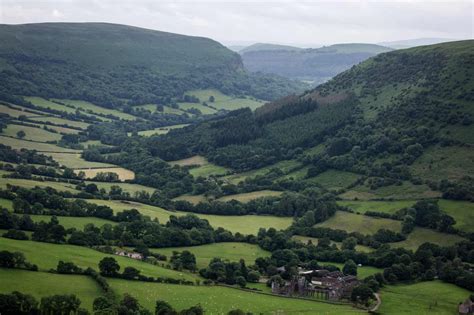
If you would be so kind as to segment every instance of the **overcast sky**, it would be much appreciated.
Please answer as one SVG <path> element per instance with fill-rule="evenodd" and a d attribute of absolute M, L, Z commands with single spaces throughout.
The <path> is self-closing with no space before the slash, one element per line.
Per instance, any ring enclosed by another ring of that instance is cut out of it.
<path fill-rule="evenodd" d="M 372 43 L 426 37 L 458 39 L 473 38 L 474 28 L 474 11 L 473 0 L 463 1 L 450 0 L 440 1 L 417 1 L 413 0 L 395 1 L 323 1 L 311 0 L 301 1 L 293 0 L 253 1 L 247 0 L 233 1 L 219 0 L 195 1 L 169 0 L 4 0 L 0 0 L 0 23 L 12 24 L 43 22 L 112 22 L 183 34 L 209 37 L 226 44 L 246 44 L 256 42 L 265 42 L 295 44 L 305 46 L 346 42 L 368 42 Z"/>

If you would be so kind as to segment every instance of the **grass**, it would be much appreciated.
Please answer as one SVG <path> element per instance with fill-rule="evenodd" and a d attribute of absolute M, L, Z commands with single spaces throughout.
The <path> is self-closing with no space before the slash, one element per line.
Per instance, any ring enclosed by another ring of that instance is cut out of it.
<path fill-rule="evenodd" d="M 68 105 L 71 105 L 77 108 L 87 112 L 91 112 L 97 114 L 112 115 L 120 118 L 126 120 L 134 120 L 137 118 L 134 116 L 117 110 L 101 107 L 86 101 L 79 100 L 59 99 L 58 101 Z M 99 117 L 103 120 L 105 118 Z"/>
<path fill-rule="evenodd" d="M 64 226 L 67 229 L 71 228 L 75 228 L 82 231 L 85 225 L 91 223 L 95 225 L 96 227 L 100 227 L 106 224 L 116 225 L 118 223 L 100 218 L 90 217 L 75 217 L 61 216 L 57 216 L 60 225 Z M 49 222 L 52 216 L 48 215 L 30 215 L 30 216 L 34 222 L 39 222 L 43 221 L 45 222 Z"/>
<path fill-rule="evenodd" d="M 276 296 L 266 295 L 219 286 L 181 286 L 169 284 L 149 283 L 134 281 L 129 281 L 118 279 L 110 279 L 109 282 L 111 286 L 117 293 L 122 294 L 130 292 L 137 298 L 142 305 L 151 310 L 153 309 L 157 300 L 164 300 L 171 304 L 176 309 L 181 310 L 199 304 L 204 308 L 206 314 L 225 314 L 233 309 L 241 309 L 246 312 L 251 312 L 255 314 L 349 314 L 361 312 L 346 305 L 337 305 L 325 303 L 294 299 Z"/>
<path fill-rule="evenodd" d="M 227 168 L 210 163 L 206 158 L 202 156 L 197 155 L 192 157 L 184 159 L 168 162 L 172 165 L 187 166 L 199 166 L 195 167 L 189 169 L 190 174 L 196 177 L 202 176 L 207 177 L 213 175 L 222 175 L 226 174 L 229 170 Z"/>
<path fill-rule="evenodd" d="M 378 268 L 370 266 L 362 266 L 357 268 L 357 276 L 359 279 L 363 279 L 371 275 L 378 273 L 383 273 L 383 269 Z M 343 268 L 344 264 L 340 263 L 326 262 L 320 262 L 320 264 L 329 264 L 337 266 L 341 271 Z"/>
<path fill-rule="evenodd" d="M 406 181 L 399 185 L 395 185 L 382 187 L 375 190 L 372 190 L 368 187 L 364 185 L 360 185 L 346 192 L 339 195 L 340 198 L 347 200 L 360 200 L 385 199 L 395 199 L 399 200 L 416 199 L 436 198 L 441 196 L 442 193 L 431 190 L 426 184 L 416 185 Z"/>
<path fill-rule="evenodd" d="M 12 147 L 14 149 L 19 149 L 23 148 L 31 150 L 36 150 L 42 152 L 80 152 L 77 150 L 75 150 L 61 147 L 51 144 L 46 143 L 34 142 L 6 137 L 0 137 L 0 140 L 2 144 Z"/>
<path fill-rule="evenodd" d="M 304 243 L 304 244 L 308 244 L 310 240 L 311 241 L 313 245 L 317 245 L 319 239 L 317 238 L 305 236 L 297 235 L 293 235 L 292 239 L 300 241 Z M 362 252 L 366 252 L 367 253 L 373 251 L 373 249 L 369 247 L 361 245 L 356 245 L 356 251 Z M 339 242 L 331 241 L 331 244 L 336 244 L 336 245 L 340 250 L 342 243 L 343 242 Z"/>
<path fill-rule="evenodd" d="M 217 90 L 213 89 L 208 89 L 204 90 L 195 90 L 189 91 L 184 94 L 189 95 L 193 95 L 199 98 L 201 102 L 205 102 L 209 105 L 219 109 L 233 110 L 241 108 L 248 107 L 254 110 L 264 104 L 264 101 L 259 100 L 250 98 L 242 98 L 232 97 L 224 94 Z M 214 96 L 214 102 L 209 101 L 210 96 Z"/>
<path fill-rule="evenodd" d="M 200 103 L 191 103 L 181 102 L 183 103 L 178 103 L 180 109 L 184 111 L 191 109 L 197 109 L 204 115 L 208 115 L 213 114 L 217 112 L 216 110 L 210 107 L 204 105 Z"/>
<path fill-rule="evenodd" d="M 45 188 L 50 187 L 55 189 L 59 191 L 67 191 L 75 193 L 79 192 L 75 189 L 75 185 L 67 183 L 60 182 L 44 181 L 39 181 L 23 179 L 11 178 L 0 178 L 0 188 L 5 189 L 8 184 L 21 187 L 28 188 L 33 188 L 37 186 Z"/>
<path fill-rule="evenodd" d="M 93 179 L 98 173 L 105 173 L 107 172 L 116 173 L 121 181 L 129 180 L 133 180 L 135 177 L 135 173 L 132 171 L 124 168 L 118 167 L 107 167 L 105 168 L 77 169 L 76 168 L 75 173 L 84 172 L 85 176 L 85 178 L 89 179 Z"/>
<path fill-rule="evenodd" d="M 0 198 L 0 207 L 7 208 L 5 209 L 12 210 L 13 208 L 13 202 L 11 200 L 3 199 Z"/>
<path fill-rule="evenodd" d="M 237 194 L 225 196 L 218 199 L 219 201 L 228 202 L 226 201 L 236 200 L 244 203 L 258 198 L 267 197 L 276 197 L 280 196 L 283 192 L 279 191 L 267 190 L 260 190 L 262 191 L 257 191 L 246 193 Z"/>
<path fill-rule="evenodd" d="M 270 253 L 262 249 L 257 245 L 245 243 L 230 242 L 228 243 L 218 243 L 189 247 L 177 247 L 157 249 L 153 249 L 152 251 L 166 255 L 169 259 L 172 255 L 172 251 L 182 251 L 187 250 L 193 253 L 196 257 L 197 267 L 202 268 L 207 267 L 211 259 L 217 257 L 231 261 L 237 262 L 241 259 L 244 259 L 247 265 L 254 264 L 256 258 L 261 257 L 266 257 L 270 256 Z"/>
<path fill-rule="evenodd" d="M 359 179 L 360 175 L 354 173 L 336 170 L 328 170 L 314 177 L 310 178 L 304 181 L 306 181 L 314 184 L 318 184 L 322 186 L 327 189 L 334 190 L 345 188 Z"/>
<path fill-rule="evenodd" d="M 410 207 L 416 203 L 416 200 L 398 200 L 394 201 L 337 201 L 337 204 L 343 206 L 347 207 L 355 211 L 360 213 L 364 213 L 368 211 L 373 211 L 385 213 L 390 214 L 394 214 L 399 210 L 405 208 Z"/>
<path fill-rule="evenodd" d="M 466 201 L 441 200 L 440 200 L 439 199 L 438 204 L 441 209 L 451 216 L 456 220 L 456 224 L 454 226 L 460 230 L 471 233 L 474 232 L 474 203 Z"/>
<path fill-rule="evenodd" d="M 279 178 L 284 179 L 290 179 L 299 180 L 303 180 L 306 178 L 308 171 L 309 167 L 302 167 L 287 174 Z"/>
<path fill-rule="evenodd" d="M 392 247 L 401 247 L 406 249 L 410 249 L 414 251 L 421 245 L 426 242 L 437 244 L 441 246 L 451 246 L 458 242 L 465 240 L 465 239 L 457 235 L 443 233 L 433 230 L 419 227 L 415 227 L 415 228 L 407 237 L 407 239 L 401 242 L 391 243 Z"/>
<path fill-rule="evenodd" d="M 52 158 L 60 164 L 69 168 L 75 169 L 82 168 L 86 168 L 107 167 L 116 167 L 115 165 L 107 163 L 95 162 L 87 161 L 82 158 L 80 153 L 75 154 L 55 153 L 48 153 L 47 155 L 51 156 Z"/>
<path fill-rule="evenodd" d="M 197 204 L 200 202 L 206 202 L 208 201 L 206 197 L 203 195 L 183 195 L 172 199 L 175 200 L 182 200 L 187 201 L 193 204 Z"/>
<path fill-rule="evenodd" d="M 95 183 L 99 189 L 104 189 L 108 192 L 109 192 L 112 186 L 119 186 L 124 192 L 128 192 L 129 193 L 133 196 L 134 194 L 138 192 L 145 191 L 149 193 L 149 194 L 153 194 L 154 193 L 156 189 L 152 187 L 144 186 L 139 184 L 123 183 L 114 183 L 104 182 L 90 181 L 86 181 L 86 184 Z"/>
<path fill-rule="evenodd" d="M 87 123 L 79 121 L 75 121 L 57 117 L 48 117 L 44 116 L 46 117 L 34 117 L 30 119 L 32 120 L 48 124 L 49 123 L 53 123 L 61 125 L 66 125 L 83 129 L 85 129 L 90 125 Z"/>
<path fill-rule="evenodd" d="M 242 181 L 243 181 L 247 178 L 251 178 L 255 177 L 259 175 L 264 175 L 268 173 L 271 169 L 275 168 L 280 170 L 284 173 L 287 174 L 296 168 L 300 167 L 302 164 L 295 160 L 284 160 L 286 161 L 281 161 L 275 164 L 258 169 L 246 172 L 234 174 L 223 177 L 224 179 L 233 184 L 237 184 Z"/>
<path fill-rule="evenodd" d="M 29 112 L 23 111 L 21 107 L 15 106 L 15 109 L 2 104 L 0 104 L 0 113 L 4 114 L 8 114 L 11 117 L 17 118 L 23 115 L 29 117 L 34 116 L 38 116 L 37 114 Z"/>
<path fill-rule="evenodd" d="M 43 272 L 36 272 L 21 270 L 0 268 L 0 293 L 10 293 L 13 291 L 17 291 L 34 296 L 39 302 L 42 297 L 58 294 L 75 294 L 81 301 L 80 307 L 92 311 L 93 300 L 97 297 L 103 294 L 97 283 L 90 277 L 79 275 L 71 275 L 55 274 Z"/>
<path fill-rule="evenodd" d="M 182 115 L 184 112 L 176 108 L 177 109 L 167 106 L 163 106 L 163 113 L 165 114 L 169 114 Z M 145 109 L 151 112 L 152 113 L 157 112 L 156 107 L 158 106 L 155 104 L 146 104 L 144 105 L 136 106 L 136 108 L 140 108 Z"/>
<path fill-rule="evenodd" d="M 458 147 L 454 146 L 442 147 L 434 146 L 425 150 L 424 154 L 415 161 L 411 167 L 414 174 L 428 180 L 439 180 L 443 179 L 454 180 L 460 179 L 464 176 L 474 174 L 474 156 L 472 153 L 472 149 L 468 147 Z"/>
<path fill-rule="evenodd" d="M 37 265 L 41 271 L 46 271 L 56 268 L 59 260 L 73 262 L 81 268 L 91 267 L 98 271 L 98 264 L 103 257 L 114 257 L 121 267 L 121 272 L 126 266 L 131 266 L 140 270 L 142 274 L 155 277 L 169 277 L 177 279 L 184 279 L 193 281 L 199 277 L 193 274 L 180 272 L 147 263 L 129 258 L 102 253 L 86 247 L 70 245 L 62 245 L 30 241 L 19 241 L 0 237 L 0 247 L 3 250 L 23 252 L 28 261 Z"/>
<path fill-rule="evenodd" d="M 187 126 L 190 124 L 180 124 L 176 125 L 169 126 L 163 127 L 161 127 L 149 130 L 140 131 L 139 130 L 138 135 L 143 136 L 149 136 L 156 135 L 167 134 L 170 130 L 182 128 Z M 130 132 L 129 135 L 131 135 Z"/>
<path fill-rule="evenodd" d="M 457 309 L 459 303 L 464 301 L 469 296 L 470 292 L 457 286 L 439 281 L 432 281 L 428 282 L 422 282 L 411 284 L 389 285 L 381 289 L 381 295 L 382 303 L 379 312 L 382 314 L 424 314 L 447 315 L 453 315 L 458 314 Z"/>
<path fill-rule="evenodd" d="M 13 124 L 9 124 L 4 130 L 3 128 L 2 134 L 13 137 L 18 138 L 16 134 L 20 131 L 25 131 L 25 136 L 23 139 L 43 142 L 54 141 L 59 141 L 62 136 L 58 133 L 53 133 L 45 130 L 41 128 L 36 128 L 32 127 Z"/>
<path fill-rule="evenodd" d="M 401 221 L 399 221 L 388 219 L 371 217 L 363 215 L 359 215 L 352 213 L 340 211 L 337 211 L 334 216 L 325 221 L 321 223 L 317 223 L 315 227 L 324 227 L 328 228 L 344 230 L 348 232 L 358 232 L 364 234 L 372 234 L 376 233 L 380 229 L 388 229 L 397 232 L 401 231 Z"/>
<path fill-rule="evenodd" d="M 261 216 L 253 215 L 233 216 L 194 214 L 201 218 L 208 220 L 211 225 L 215 228 L 222 227 L 234 233 L 239 232 L 243 234 L 252 234 L 257 235 L 259 228 L 268 228 L 273 227 L 278 230 L 285 229 L 291 225 L 293 219 L 289 217 Z M 166 210 L 162 208 L 152 206 L 134 202 L 125 202 L 118 200 L 102 200 L 92 199 L 86 201 L 102 205 L 106 205 L 112 208 L 116 212 L 134 208 L 144 215 L 150 216 L 152 218 L 157 218 L 159 222 L 164 223 L 168 221 L 170 215 L 181 216 L 190 213 L 176 211 L 176 212 Z"/>
<path fill-rule="evenodd" d="M 43 108 L 47 108 L 62 111 L 69 113 L 75 113 L 76 110 L 73 108 L 53 102 L 43 98 L 39 97 L 29 96 L 27 96 L 23 98 L 32 104 Z"/>

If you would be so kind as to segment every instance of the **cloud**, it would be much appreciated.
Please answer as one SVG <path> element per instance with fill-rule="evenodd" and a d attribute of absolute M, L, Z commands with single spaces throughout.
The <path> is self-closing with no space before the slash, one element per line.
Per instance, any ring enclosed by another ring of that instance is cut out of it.
<path fill-rule="evenodd" d="M 407 0 L 377 1 L 359 0 L 355 1 L 283 0 L 162 0 L 158 1 L 146 0 L 44 0 L 40 1 L 28 0 L 0 0 L 0 22 L 13 24 L 51 21 L 96 22 L 100 21 L 124 24 L 190 35 L 210 37 L 223 42 L 266 42 L 304 44 L 327 44 L 341 42 L 378 42 L 423 37 L 464 38 L 472 38 L 474 32 L 473 1 L 427 1 Z"/>

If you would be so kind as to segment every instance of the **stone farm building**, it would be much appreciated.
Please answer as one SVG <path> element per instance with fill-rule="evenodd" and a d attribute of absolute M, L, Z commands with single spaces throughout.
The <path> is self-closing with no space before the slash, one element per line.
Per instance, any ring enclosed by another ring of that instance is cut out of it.
<path fill-rule="evenodd" d="M 277 294 L 290 296 L 295 295 L 305 297 L 315 297 L 323 299 L 336 301 L 343 299 L 349 299 L 353 289 L 355 287 L 360 283 L 355 276 L 345 275 L 339 271 L 335 271 L 331 272 L 327 270 L 314 270 L 304 271 L 300 270 L 298 276 L 294 276 L 290 281 L 286 281 L 284 285 L 274 282 L 272 284 L 272 293 Z"/>

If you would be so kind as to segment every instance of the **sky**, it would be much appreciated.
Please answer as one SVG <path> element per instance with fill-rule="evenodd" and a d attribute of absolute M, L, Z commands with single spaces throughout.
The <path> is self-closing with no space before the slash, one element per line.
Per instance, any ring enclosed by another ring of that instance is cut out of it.
<path fill-rule="evenodd" d="M 324 44 L 364 42 L 373 43 L 419 38 L 473 39 L 474 30 L 474 0 L 463 1 L 449 0 L 440 1 L 402 0 L 383 1 L 349 0 L 344 1 L 294 0 L 242 0 L 236 1 L 216 0 L 16 0 L 0 0 L 0 24 L 13 24 L 47 22 L 106 22 L 123 24 L 188 35 L 209 37 L 227 45 L 245 45 L 258 42 L 289 44 L 305 47 L 314 47 Z"/>

